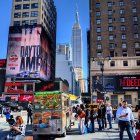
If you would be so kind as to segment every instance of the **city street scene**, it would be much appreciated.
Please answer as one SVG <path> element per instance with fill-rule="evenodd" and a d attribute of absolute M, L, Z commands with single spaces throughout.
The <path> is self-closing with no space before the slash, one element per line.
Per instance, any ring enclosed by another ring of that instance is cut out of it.
<path fill-rule="evenodd" d="M 0 0 L 0 94 L 0 140 L 92 140 L 140 140 L 140 0 Z"/>

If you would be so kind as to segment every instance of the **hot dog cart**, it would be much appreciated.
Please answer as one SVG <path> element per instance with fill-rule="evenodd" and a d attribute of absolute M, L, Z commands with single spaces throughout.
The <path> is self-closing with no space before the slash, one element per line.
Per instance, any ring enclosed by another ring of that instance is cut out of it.
<path fill-rule="evenodd" d="M 70 103 L 68 94 L 62 92 L 56 91 L 52 92 L 35 92 L 34 97 L 34 104 L 33 123 L 33 134 L 36 135 L 59 135 L 66 136 L 66 130 L 70 128 L 70 114 L 69 103 Z"/>

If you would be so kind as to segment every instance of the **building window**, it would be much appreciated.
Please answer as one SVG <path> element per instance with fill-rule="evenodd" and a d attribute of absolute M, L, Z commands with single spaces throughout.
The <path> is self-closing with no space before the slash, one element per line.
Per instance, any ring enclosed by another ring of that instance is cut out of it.
<path fill-rule="evenodd" d="M 96 16 L 100 16 L 101 15 L 100 11 L 97 11 L 96 14 Z"/>
<path fill-rule="evenodd" d="M 121 31 L 125 31 L 126 30 L 126 26 L 122 25 L 120 28 Z"/>
<path fill-rule="evenodd" d="M 134 22 L 137 22 L 138 21 L 138 17 L 136 16 L 134 16 L 133 19 Z"/>
<path fill-rule="evenodd" d="M 108 12 L 108 15 L 112 15 L 113 13 L 112 9 L 111 11 L 110 9 Z"/>
<path fill-rule="evenodd" d="M 31 20 L 30 23 L 30 25 L 36 25 L 37 23 L 37 19 L 33 20 Z"/>
<path fill-rule="evenodd" d="M 123 9 L 121 9 L 120 12 L 121 15 L 125 14 L 125 10 Z"/>
<path fill-rule="evenodd" d="M 112 2 L 108 2 L 108 6 L 110 9 L 113 5 L 113 3 Z"/>
<path fill-rule="evenodd" d="M 135 51 L 136 55 L 136 56 L 140 56 L 140 51 L 138 50 Z"/>
<path fill-rule="evenodd" d="M 135 61 L 137 62 L 137 66 L 140 66 L 140 60 Z"/>
<path fill-rule="evenodd" d="M 23 9 L 29 9 L 30 7 L 30 5 L 28 4 L 23 4 Z"/>
<path fill-rule="evenodd" d="M 127 57 L 127 52 L 128 51 L 124 50 L 122 52 L 123 57 Z"/>
<path fill-rule="evenodd" d="M 102 47 L 102 45 L 101 44 L 97 44 L 97 49 L 101 49 Z"/>
<path fill-rule="evenodd" d="M 15 5 L 15 10 L 20 10 L 21 8 L 21 4 L 17 4 L 19 5 Z"/>
<path fill-rule="evenodd" d="M 114 67 L 115 65 L 115 61 L 111 61 L 110 64 L 111 67 Z"/>
<path fill-rule="evenodd" d="M 14 13 L 14 18 L 20 18 L 21 17 L 21 13 Z"/>
<path fill-rule="evenodd" d="M 121 40 L 126 40 L 126 35 L 124 34 L 122 34 L 121 38 L 123 39 Z"/>
<path fill-rule="evenodd" d="M 132 104 L 132 100 L 131 95 L 124 95 L 124 99 L 128 104 Z"/>
<path fill-rule="evenodd" d="M 33 85 L 32 84 L 28 84 L 27 87 L 27 91 L 33 91 Z"/>
<path fill-rule="evenodd" d="M 108 21 L 109 24 L 113 23 L 113 19 L 111 18 L 109 18 Z"/>
<path fill-rule="evenodd" d="M 135 39 L 138 39 L 139 38 L 139 34 L 137 33 L 135 33 L 134 36 Z"/>
<path fill-rule="evenodd" d="M 135 44 L 135 48 L 139 48 L 140 46 L 140 45 L 137 41 Z"/>
<path fill-rule="evenodd" d="M 97 19 L 96 22 L 97 24 L 101 24 L 101 20 L 99 19 Z"/>
<path fill-rule="evenodd" d="M 112 44 L 109 44 L 109 48 L 112 49 L 114 49 L 114 44 L 110 43 Z"/>
<path fill-rule="evenodd" d="M 25 17 L 29 17 L 29 12 L 23 12 L 22 15 L 23 19 Z"/>
<path fill-rule="evenodd" d="M 108 28 L 109 32 L 113 31 L 113 26 L 109 26 Z"/>
<path fill-rule="evenodd" d="M 97 52 L 97 57 L 102 57 L 102 52 Z"/>
<path fill-rule="evenodd" d="M 137 11 L 136 7 L 135 9 L 134 7 L 132 10 L 132 13 L 136 13 Z"/>
<path fill-rule="evenodd" d="M 123 61 L 123 66 L 128 66 L 128 61 Z"/>
<path fill-rule="evenodd" d="M 122 48 L 126 48 L 126 46 L 127 48 L 126 43 L 122 43 Z"/>
<path fill-rule="evenodd" d="M 138 30 L 138 24 L 134 24 L 134 30 Z"/>
<path fill-rule="evenodd" d="M 23 0 L 15 0 L 15 2 L 21 2 Z"/>
<path fill-rule="evenodd" d="M 120 3 L 120 6 L 124 6 L 125 4 L 122 0 Z"/>
<path fill-rule="evenodd" d="M 100 3 L 96 3 L 96 9 L 100 9 Z"/>
<path fill-rule="evenodd" d="M 29 20 L 23 20 L 22 23 L 22 25 L 29 25 Z"/>
<path fill-rule="evenodd" d="M 110 50 L 110 57 L 114 57 L 115 56 L 114 53 L 115 55 L 114 50 Z"/>
<path fill-rule="evenodd" d="M 101 28 L 99 26 L 96 30 L 97 33 L 100 33 L 101 32 Z"/>
<path fill-rule="evenodd" d="M 114 36 L 113 35 L 109 35 L 109 40 L 113 40 L 114 38 Z"/>
<path fill-rule="evenodd" d="M 32 4 L 31 5 L 32 10 L 34 8 L 38 8 L 38 3 L 34 3 Z"/>
<path fill-rule="evenodd" d="M 97 40 L 100 41 L 101 40 L 101 36 L 99 36 L 101 35 L 97 36 Z"/>
<path fill-rule="evenodd" d="M 125 22 L 125 18 L 123 17 L 124 18 L 120 18 L 120 22 L 123 23 Z"/>
<path fill-rule="evenodd" d="M 14 26 L 20 26 L 20 21 L 14 21 Z"/>
<path fill-rule="evenodd" d="M 38 15 L 38 11 L 32 11 L 31 13 L 31 17 L 37 17 Z"/>

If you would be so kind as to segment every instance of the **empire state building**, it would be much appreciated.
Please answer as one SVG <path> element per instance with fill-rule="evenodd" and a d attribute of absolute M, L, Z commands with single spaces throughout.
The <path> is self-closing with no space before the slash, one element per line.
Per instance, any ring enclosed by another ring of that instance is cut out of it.
<path fill-rule="evenodd" d="M 75 73 L 76 73 L 76 76 L 77 80 L 80 79 L 78 80 L 82 79 L 82 32 L 81 27 L 79 23 L 79 19 L 78 10 L 76 10 L 75 21 L 75 22 L 72 29 L 72 61 Z"/>

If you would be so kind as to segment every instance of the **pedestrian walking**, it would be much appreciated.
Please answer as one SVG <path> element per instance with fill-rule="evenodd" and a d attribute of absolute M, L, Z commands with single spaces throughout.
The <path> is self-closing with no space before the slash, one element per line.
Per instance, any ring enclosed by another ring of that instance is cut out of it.
<path fill-rule="evenodd" d="M 79 109 L 76 111 L 78 112 L 79 124 L 80 134 L 84 134 L 85 118 L 86 115 L 84 110 L 84 106 L 85 105 L 81 104 Z"/>
<path fill-rule="evenodd" d="M 97 117 L 97 112 L 93 110 L 95 109 L 92 107 L 91 108 L 90 114 L 90 118 L 91 124 L 89 124 L 93 127 L 92 128 L 91 132 L 94 133 L 95 133 L 95 120 Z"/>
<path fill-rule="evenodd" d="M 100 106 L 101 111 L 101 115 L 102 125 L 102 129 L 106 128 L 107 127 L 106 116 L 106 107 L 103 101 L 101 101 L 101 108 Z"/>
<path fill-rule="evenodd" d="M 138 119 L 136 123 L 136 129 L 138 129 L 138 132 L 136 136 L 135 140 L 140 140 L 140 109 L 138 109 Z"/>
<path fill-rule="evenodd" d="M 98 116 L 97 115 L 97 120 L 99 128 L 98 130 L 101 131 L 102 129 L 102 117 L 101 108 L 101 104 L 99 104 L 97 108 L 97 112 Z"/>
<path fill-rule="evenodd" d="M 85 115 L 86 113 L 85 120 L 85 124 L 88 130 L 88 125 L 90 114 L 90 112 L 88 108 L 88 105 L 85 105 Z"/>
<path fill-rule="evenodd" d="M 107 119 L 109 123 L 109 129 L 112 129 L 112 116 L 113 116 L 112 112 L 112 108 L 110 103 L 108 103 L 107 106 L 106 110 L 107 112 Z"/>
<path fill-rule="evenodd" d="M 123 133 L 126 128 L 127 133 L 129 137 L 129 140 L 134 140 L 133 133 L 132 135 L 132 130 L 131 119 L 133 123 L 134 126 L 134 117 L 132 111 L 128 106 L 128 103 L 125 101 L 123 101 L 122 106 L 123 107 L 119 107 L 117 111 L 116 116 L 117 117 L 119 121 L 120 133 L 120 140 L 123 140 Z"/>
<path fill-rule="evenodd" d="M 27 110 L 27 124 L 29 124 L 29 120 L 32 125 L 32 118 L 33 110 L 33 106 L 31 102 L 29 102 Z"/>

